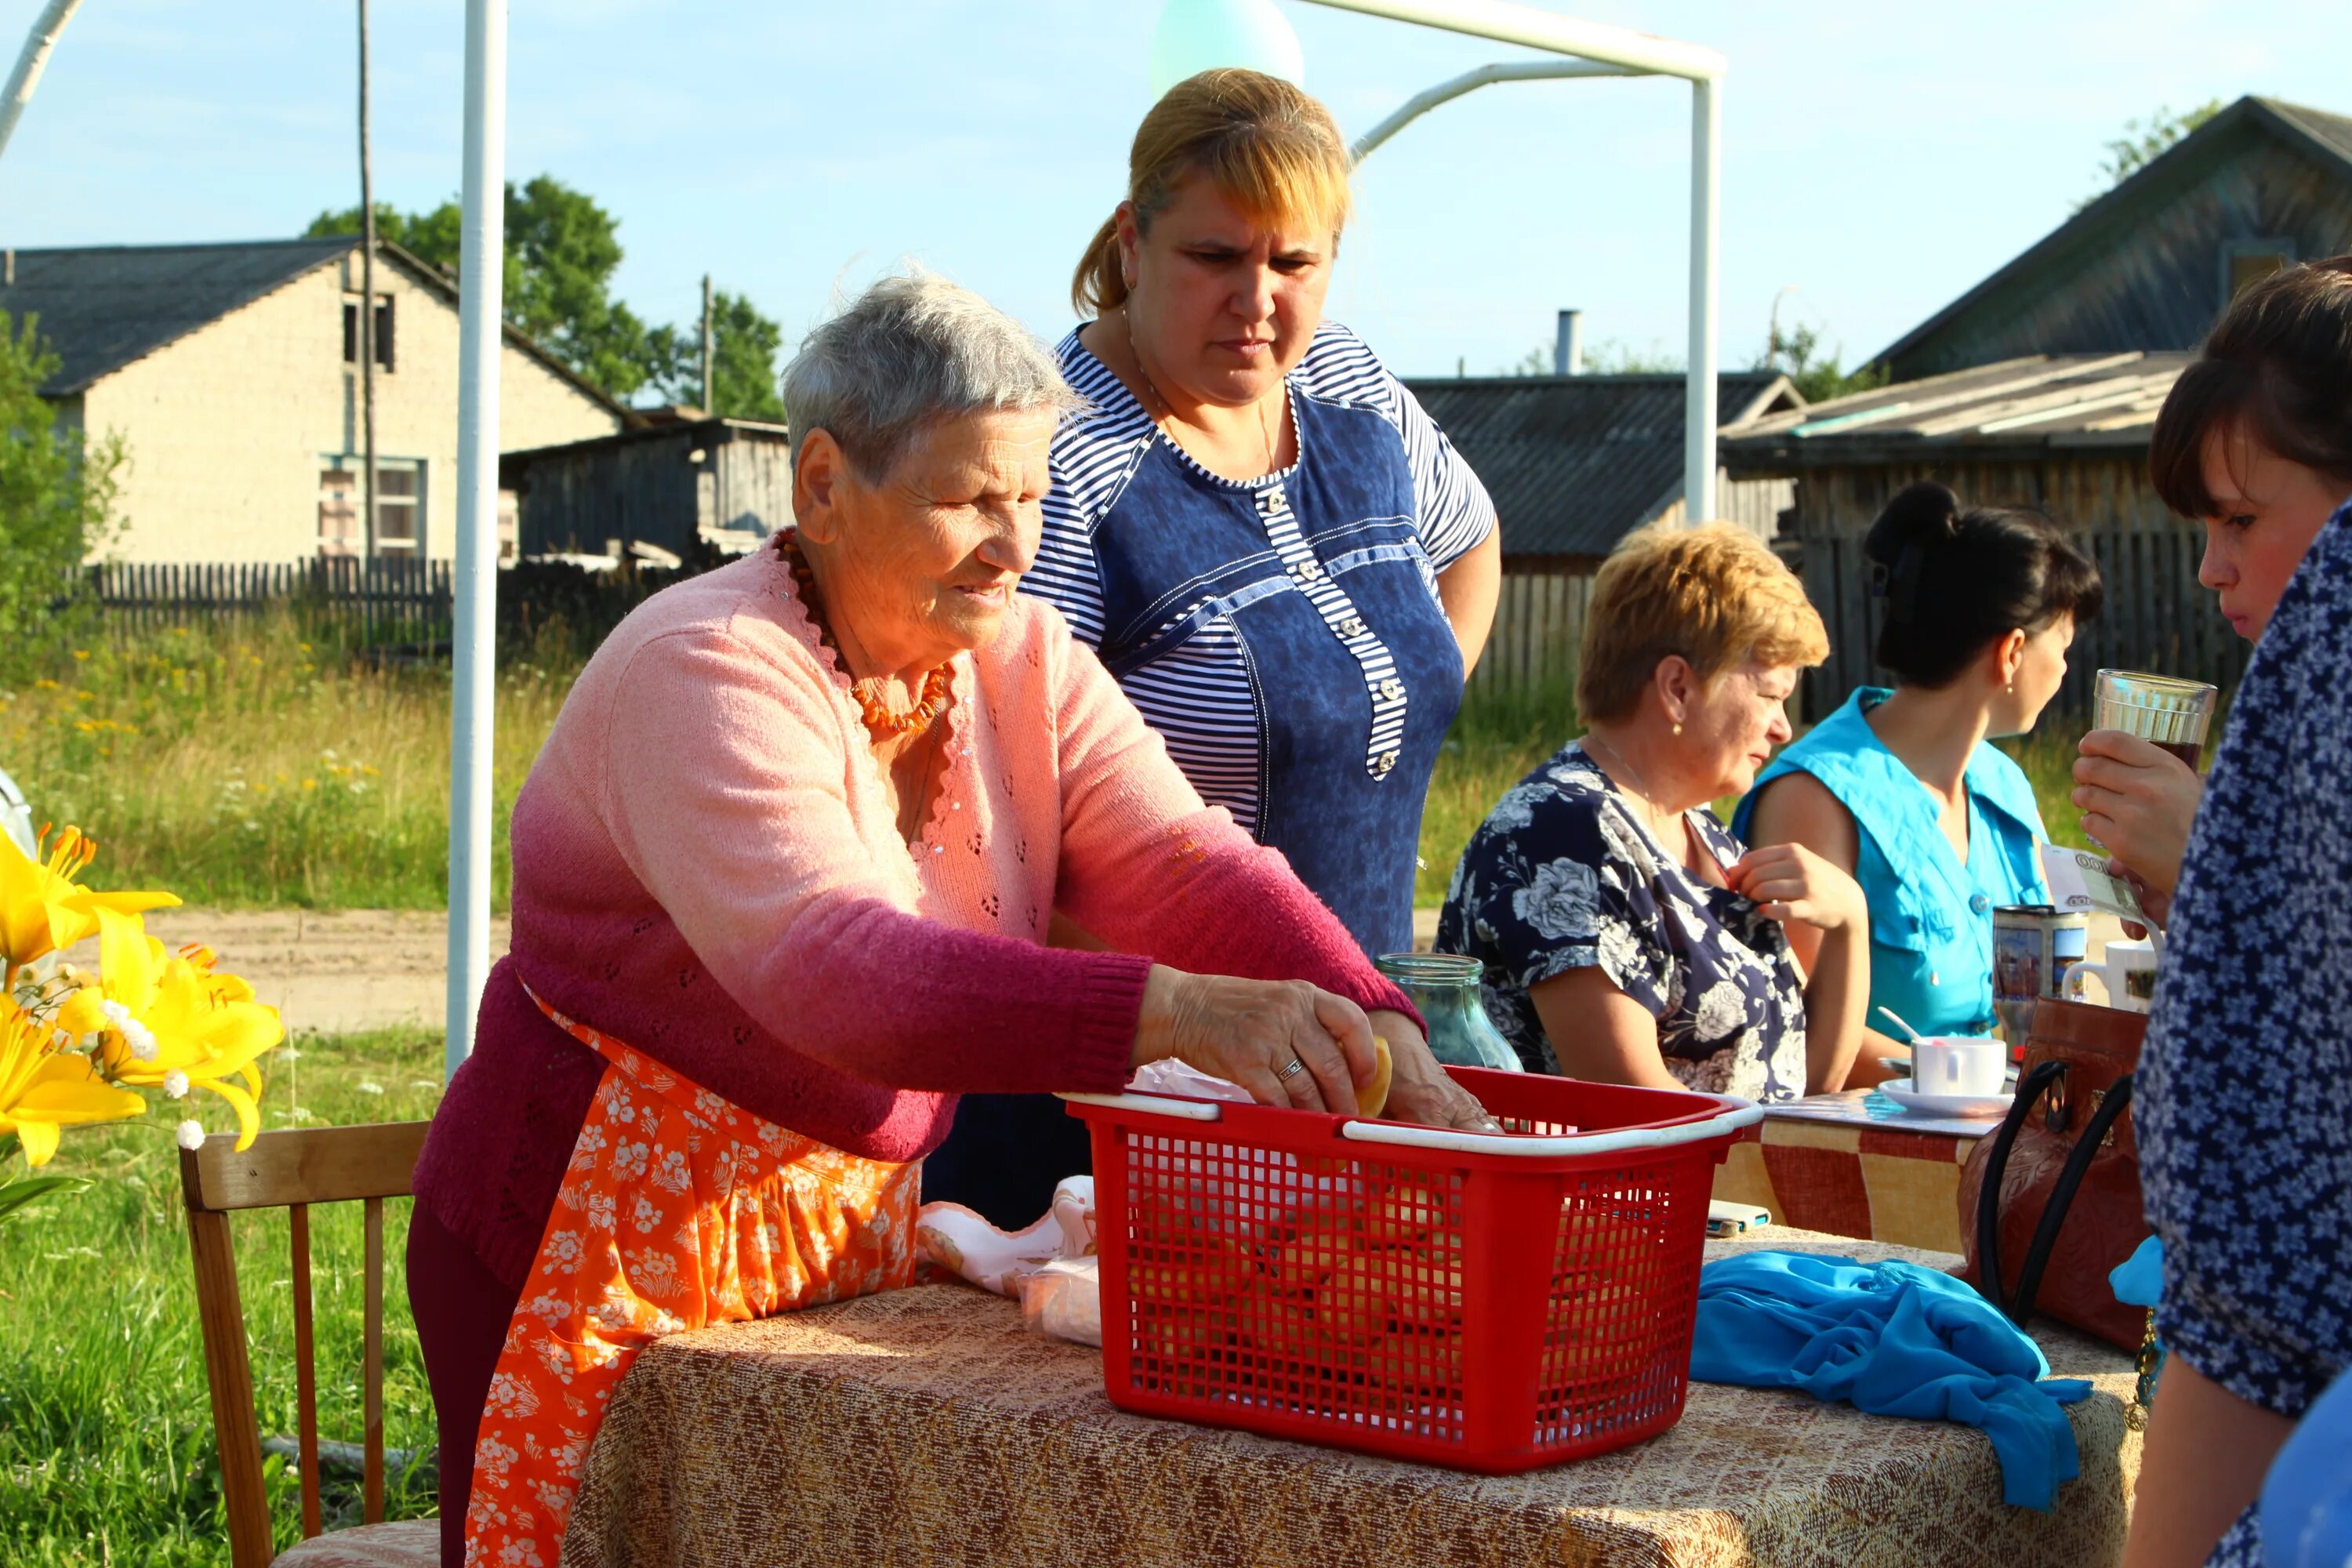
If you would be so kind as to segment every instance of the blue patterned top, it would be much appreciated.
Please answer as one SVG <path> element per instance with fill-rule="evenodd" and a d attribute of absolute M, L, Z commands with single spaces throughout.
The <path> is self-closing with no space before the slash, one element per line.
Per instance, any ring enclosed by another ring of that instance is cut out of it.
<path fill-rule="evenodd" d="M 2189 845 L 2139 1072 L 2134 1107 L 2148 1219 L 2164 1243 L 2164 1284 L 2158 1327 L 2174 1352 L 2241 1399 L 2295 1418 L 2352 1363 L 2352 877 L 2346 863 L 2352 826 L 2352 505 L 2324 529 L 2284 595 L 2241 685 Z M 2261 1562 L 2250 1510 L 2212 1560 L 2231 1565 Z"/>
<path fill-rule="evenodd" d="M 1454 872 L 1434 943 L 1436 951 L 1474 956 L 1485 963 L 1484 1005 L 1530 1071 L 1562 1070 L 1528 993 L 1533 986 L 1577 968 L 1595 967 L 1658 1020 L 1660 1049 L 1669 1072 L 1692 1088 L 1767 1100 L 1793 1100 L 1805 1092 L 1807 1053 L 1801 984 L 1781 927 L 1740 896 L 1696 878 L 1653 837 L 1578 742 L 1570 744 L 1507 792 L 1467 845 Z M 1720 866 L 1728 868 L 1745 850 L 1708 811 L 1695 810 L 1686 817 Z"/>

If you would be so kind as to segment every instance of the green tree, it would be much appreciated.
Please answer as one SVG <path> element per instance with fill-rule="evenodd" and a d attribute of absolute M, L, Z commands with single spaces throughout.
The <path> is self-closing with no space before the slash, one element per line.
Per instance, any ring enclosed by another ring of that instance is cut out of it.
<path fill-rule="evenodd" d="M 611 295 L 611 279 L 624 255 L 617 235 L 618 222 L 591 197 L 544 174 L 518 187 L 510 182 L 505 189 L 504 312 L 509 322 L 537 340 L 576 373 L 617 397 L 626 397 L 643 386 L 656 369 L 647 325 Z M 455 197 L 426 212 L 404 215 L 379 203 L 378 235 L 454 276 L 457 268 L 462 208 Z M 362 224 L 355 207 L 320 214 L 305 233 L 314 237 L 358 233 Z"/>
<path fill-rule="evenodd" d="M 2105 143 L 2108 156 L 2100 167 L 2105 191 L 2119 184 L 2217 115 L 2224 105 L 2216 98 L 2177 113 L 2162 105 L 2144 121 L 2126 121 L 2123 136 Z M 2097 198 L 2094 195 L 2078 204 L 2078 208 Z"/>
<path fill-rule="evenodd" d="M 779 389 L 777 360 L 783 341 L 781 324 L 761 313 L 746 297 L 721 289 L 714 292 L 712 305 L 713 367 L 706 413 L 723 416 L 782 422 L 786 416 Z M 705 406 L 707 395 L 701 384 L 699 321 L 690 325 L 656 328 L 651 335 L 655 385 L 669 402 Z"/>
<path fill-rule="evenodd" d="M 38 392 L 60 363 L 37 332 L 37 321 L 27 316 L 19 328 L 0 310 L 0 662 L 20 669 L 51 651 L 71 618 L 58 614 L 88 604 L 79 567 L 89 556 L 112 538 L 117 480 L 125 452 L 118 436 L 88 445 L 78 428 L 58 424 L 55 409 Z"/>
<path fill-rule="evenodd" d="M 1886 384 L 1890 377 L 1883 364 L 1865 364 L 1849 372 L 1842 365 L 1842 349 L 1832 348 L 1824 353 L 1820 331 L 1801 322 L 1783 331 L 1776 323 L 1768 335 L 1768 345 L 1754 368 L 1786 373 L 1801 396 L 1811 404 L 1874 389 Z"/>

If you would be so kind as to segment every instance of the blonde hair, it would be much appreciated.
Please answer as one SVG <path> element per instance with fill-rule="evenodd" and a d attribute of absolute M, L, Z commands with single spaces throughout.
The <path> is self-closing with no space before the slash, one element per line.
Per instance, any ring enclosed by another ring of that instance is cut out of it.
<path fill-rule="evenodd" d="M 1320 102 L 1286 80 L 1246 69 L 1227 68 L 1202 72 L 1172 87 L 1145 116 L 1130 147 L 1129 195 L 1139 231 L 1146 231 L 1185 178 L 1201 172 L 1255 220 L 1295 223 L 1339 237 L 1349 215 L 1350 159 L 1335 121 Z M 1105 222 L 1086 250 L 1073 278 L 1072 301 L 1080 316 L 1093 316 L 1123 304 L 1129 292 L 1120 267 L 1116 216 Z"/>
<path fill-rule="evenodd" d="M 1717 521 L 1690 530 L 1655 524 L 1627 536 L 1605 560 L 1595 577 L 1581 640 L 1575 699 L 1584 724 L 1622 720 L 1633 713 L 1662 659 L 1677 655 L 1688 661 L 1703 685 L 1751 658 L 1768 666 L 1819 666 L 1830 652 L 1825 628 L 1794 574 L 1762 542 L 1733 524 Z"/>

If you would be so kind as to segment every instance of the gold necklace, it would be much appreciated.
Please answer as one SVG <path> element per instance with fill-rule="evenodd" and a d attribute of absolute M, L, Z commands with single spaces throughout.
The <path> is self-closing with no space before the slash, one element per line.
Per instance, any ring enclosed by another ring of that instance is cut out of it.
<path fill-rule="evenodd" d="M 1189 423 L 1181 419 L 1145 366 L 1134 339 L 1130 315 L 1122 308 L 1121 320 L 1129 354 L 1139 378 L 1163 413 L 1154 415 L 1148 407 L 1146 413 L 1171 441 L 1181 447 L 1174 433 L 1166 429 L 1162 422 Z M 1271 413 L 1262 397 L 1257 404 L 1259 427 L 1265 449 L 1265 472 L 1270 476 L 1278 467 Z M 1283 389 L 1286 407 L 1286 377 Z"/>
<path fill-rule="evenodd" d="M 1582 739 L 1589 752 L 1591 745 L 1597 744 L 1606 749 L 1633 787 L 1629 793 L 1642 806 L 1653 834 L 1664 844 L 1669 836 L 1659 821 L 1660 806 L 1640 773 L 1620 750 L 1605 739 L 1589 731 Z M 1670 817 L 1683 826 L 1687 839 L 1687 823 L 1680 813 L 1674 813 Z"/>

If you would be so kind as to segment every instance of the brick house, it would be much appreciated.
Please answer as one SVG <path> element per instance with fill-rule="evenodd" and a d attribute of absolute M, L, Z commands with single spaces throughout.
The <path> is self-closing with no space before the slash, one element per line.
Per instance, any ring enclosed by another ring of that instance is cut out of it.
<path fill-rule="evenodd" d="M 106 553 L 125 562 L 273 562 L 361 552 L 362 421 L 358 352 L 362 262 L 356 236 L 251 243 L 11 250 L 0 254 L 0 310 L 19 321 L 30 317 L 62 363 L 42 389 L 66 422 L 93 440 L 119 433 L 128 448 L 118 509 L 126 525 Z M 392 245 L 380 244 L 375 270 L 378 554 L 397 559 L 449 559 L 455 545 L 458 321 L 455 282 Z M 530 448 L 617 432 L 629 421 L 628 411 L 509 328 L 500 365 L 500 449 Z"/>

